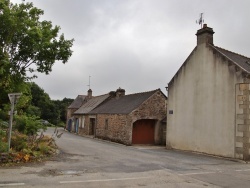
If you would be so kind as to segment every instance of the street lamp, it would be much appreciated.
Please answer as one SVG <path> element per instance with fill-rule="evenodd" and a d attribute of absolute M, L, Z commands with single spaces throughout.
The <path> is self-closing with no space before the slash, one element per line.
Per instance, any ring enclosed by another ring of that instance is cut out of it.
<path fill-rule="evenodd" d="M 9 127 L 8 142 L 8 152 L 10 151 L 11 135 L 12 130 L 12 126 L 14 111 L 15 105 L 18 101 L 19 97 L 20 99 L 21 93 L 12 93 L 8 94 L 8 95 L 11 105 L 11 109 L 10 114 Z"/>

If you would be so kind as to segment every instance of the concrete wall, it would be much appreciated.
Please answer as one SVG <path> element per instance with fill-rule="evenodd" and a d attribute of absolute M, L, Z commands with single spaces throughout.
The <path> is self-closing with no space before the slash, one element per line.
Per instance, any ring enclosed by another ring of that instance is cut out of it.
<path fill-rule="evenodd" d="M 235 112 L 236 108 L 235 103 L 235 87 L 237 83 L 243 82 L 241 75 L 236 73 L 234 66 L 230 67 L 228 62 L 221 55 L 214 53 L 211 47 L 207 47 L 205 43 L 197 46 L 197 47 L 192 53 L 169 84 L 168 89 L 169 90 L 168 94 L 167 133 L 167 147 L 170 147 L 178 149 L 195 151 L 228 157 L 235 157 Z M 172 110 L 172 114 L 168 113 Z"/>

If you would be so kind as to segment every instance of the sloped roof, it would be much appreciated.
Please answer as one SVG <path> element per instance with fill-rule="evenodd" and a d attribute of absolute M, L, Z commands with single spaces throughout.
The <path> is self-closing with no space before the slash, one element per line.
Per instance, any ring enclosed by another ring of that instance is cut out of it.
<path fill-rule="evenodd" d="M 74 101 L 69 105 L 68 109 L 71 109 L 74 108 L 72 109 L 76 108 L 76 109 L 80 108 L 87 96 L 85 95 L 78 95 Z"/>
<path fill-rule="evenodd" d="M 217 52 L 218 52 L 224 56 L 235 64 L 239 67 L 244 71 L 247 71 L 245 72 L 250 73 L 250 58 L 244 56 L 227 50 L 216 46 L 211 45 L 209 45 L 213 48 L 217 50 Z"/>
<path fill-rule="evenodd" d="M 133 94 L 122 96 L 121 96 L 118 98 L 112 98 L 105 103 L 101 105 L 95 109 L 90 112 L 90 113 L 97 114 L 127 114 L 131 112 L 138 107 L 151 96 L 156 92 L 160 89 L 158 89 L 156 90 L 146 92 Z"/>
<path fill-rule="evenodd" d="M 75 110 L 74 114 L 85 114 L 89 112 L 95 108 L 108 98 L 110 95 L 108 94 L 103 95 L 94 97 L 93 97 L 90 99 L 84 104 L 76 111 Z"/>

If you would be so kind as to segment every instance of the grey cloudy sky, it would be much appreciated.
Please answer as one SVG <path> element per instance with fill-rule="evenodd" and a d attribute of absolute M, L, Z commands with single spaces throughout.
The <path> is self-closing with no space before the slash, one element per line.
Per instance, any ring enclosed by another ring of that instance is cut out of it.
<path fill-rule="evenodd" d="M 86 94 L 88 89 L 89 76 L 91 76 L 91 88 L 93 91 L 93 95 L 99 95 L 107 93 L 120 87 L 125 89 L 127 94 L 147 91 L 159 88 L 166 94 L 165 87 L 194 48 L 196 45 L 196 33 L 200 26 L 194 22 L 199 19 L 199 14 L 204 12 L 204 22 L 215 30 L 214 39 L 215 45 L 241 54 L 250 57 L 250 0 L 190 0 L 186 1 L 182 0 L 26 0 L 26 2 L 33 2 L 34 6 L 44 10 L 44 14 L 43 19 L 52 21 L 53 25 L 59 25 L 61 28 L 61 33 L 65 34 L 66 39 L 75 38 L 73 50 L 73 54 L 68 63 L 64 64 L 58 62 L 53 67 L 52 72 L 48 75 L 38 74 L 39 78 L 34 81 L 48 93 L 52 99 L 74 98 L 79 94 Z M 20 4 L 21 0 L 12 0 Z"/>

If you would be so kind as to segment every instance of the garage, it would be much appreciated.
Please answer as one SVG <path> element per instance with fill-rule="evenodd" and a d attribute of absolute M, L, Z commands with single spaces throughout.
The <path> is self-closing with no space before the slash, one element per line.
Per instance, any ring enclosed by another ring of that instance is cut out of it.
<path fill-rule="evenodd" d="M 155 144 L 154 134 L 155 128 L 155 120 L 145 119 L 141 119 L 143 120 L 137 120 L 137 121 L 133 123 L 132 143 L 133 144 Z"/>

